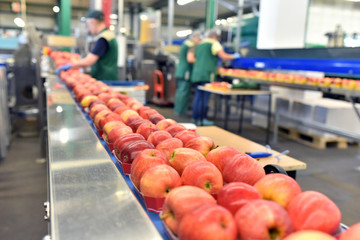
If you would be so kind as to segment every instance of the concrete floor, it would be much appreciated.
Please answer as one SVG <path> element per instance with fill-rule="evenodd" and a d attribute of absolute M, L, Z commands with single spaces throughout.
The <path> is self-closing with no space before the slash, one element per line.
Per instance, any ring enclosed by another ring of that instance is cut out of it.
<path fill-rule="evenodd" d="M 47 234 L 47 225 L 43 218 L 44 213 L 43 203 L 47 198 L 47 186 L 46 165 L 41 159 L 41 145 L 39 137 L 27 137 L 23 138 L 14 136 L 9 151 L 8 156 L 0 161 L 0 239 L 21 240 L 25 239 L 32 240 L 38 240 Z M 334 201 L 339 207 L 342 213 L 342 222 L 348 226 L 360 221 L 360 148 L 355 146 L 345 149 L 329 148 L 325 150 L 318 150 L 281 137 L 277 143 L 271 143 L 271 147 L 278 151 L 290 150 L 289 155 L 295 158 L 307 163 L 308 168 L 297 172 L 297 180 L 303 190 L 314 190 L 322 192 Z M 264 145 L 265 130 L 249 124 L 249 119 L 245 118 L 242 136 Z M 189 122 L 191 117 L 175 117 L 171 107 L 162 107 L 150 105 L 166 117 L 173 118 L 179 122 Z M 238 123 L 233 115 L 234 120 L 229 122 L 229 130 L 236 133 Z M 222 119 L 218 118 L 216 125 L 223 127 Z"/>

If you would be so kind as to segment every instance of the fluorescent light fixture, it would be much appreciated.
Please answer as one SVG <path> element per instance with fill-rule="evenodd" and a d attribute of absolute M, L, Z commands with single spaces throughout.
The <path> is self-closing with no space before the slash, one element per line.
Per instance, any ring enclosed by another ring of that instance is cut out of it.
<path fill-rule="evenodd" d="M 234 22 L 233 21 L 233 19 L 229 17 L 228 19 L 227 17 L 227 22 L 230 23 Z"/>
<path fill-rule="evenodd" d="M 180 5 L 185 5 L 190 3 L 194 1 L 195 0 L 177 0 L 177 4 Z"/>
<path fill-rule="evenodd" d="M 110 16 L 110 19 L 118 19 L 118 15 L 116 14 L 110 14 L 109 18 Z"/>
<path fill-rule="evenodd" d="M 110 25 L 109 28 L 112 32 L 113 31 L 115 30 L 115 26 L 114 25 Z"/>
<path fill-rule="evenodd" d="M 120 33 L 124 33 L 122 34 L 126 33 L 126 28 L 125 27 L 121 27 L 120 29 Z"/>
<path fill-rule="evenodd" d="M 58 13 L 60 10 L 59 6 L 54 6 L 53 8 L 53 12 Z"/>
<path fill-rule="evenodd" d="M 221 24 L 221 20 L 217 19 L 215 22 L 215 25 L 220 25 Z"/>
<path fill-rule="evenodd" d="M 178 37 L 185 37 L 191 34 L 192 32 L 192 30 L 190 29 L 185 29 L 187 30 L 182 30 L 177 32 L 176 35 Z"/>
<path fill-rule="evenodd" d="M 228 22 L 224 19 L 221 19 L 221 24 L 224 25 Z"/>
<path fill-rule="evenodd" d="M 14 20 L 14 23 L 19 27 L 24 27 L 25 25 L 25 23 L 22 18 L 18 17 L 17 16 Z"/>
<path fill-rule="evenodd" d="M 148 20 L 148 16 L 145 14 L 141 14 L 140 17 L 141 20 L 144 21 Z"/>

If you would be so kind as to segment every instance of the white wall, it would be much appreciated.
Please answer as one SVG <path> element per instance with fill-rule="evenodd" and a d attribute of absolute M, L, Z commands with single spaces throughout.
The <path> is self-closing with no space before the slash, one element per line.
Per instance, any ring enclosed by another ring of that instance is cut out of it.
<path fill-rule="evenodd" d="M 308 4 L 308 0 L 261 0 L 260 5 L 259 22 L 258 31 L 257 48 L 262 49 L 289 48 L 304 48 L 306 20 Z"/>
<path fill-rule="evenodd" d="M 308 22 L 307 27 L 306 43 L 313 44 L 327 45 L 327 40 L 326 33 L 335 31 L 336 25 L 340 24 L 342 27 L 345 33 L 351 34 L 355 32 L 360 32 L 360 10 L 355 4 L 359 5 L 360 7 L 360 3 L 355 3 L 344 1 L 340 3 L 336 4 L 329 4 L 321 2 L 316 1 L 312 1 L 312 2 L 309 8 Z"/>

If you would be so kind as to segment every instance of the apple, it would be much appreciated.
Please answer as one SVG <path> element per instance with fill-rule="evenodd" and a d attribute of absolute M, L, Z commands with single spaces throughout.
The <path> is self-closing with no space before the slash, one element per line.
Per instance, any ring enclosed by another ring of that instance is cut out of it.
<path fill-rule="evenodd" d="M 184 215 L 179 225 L 178 232 L 179 240 L 211 240 L 215 239 L 228 240 L 236 240 L 237 234 L 237 229 L 235 221 L 231 213 L 226 209 L 221 206 L 212 204 L 205 204 L 196 208 Z"/>
<path fill-rule="evenodd" d="M 100 111 L 104 110 L 108 110 L 110 111 L 106 105 L 98 104 L 96 105 L 90 109 L 89 114 L 90 118 L 94 119 L 95 117 Z"/>
<path fill-rule="evenodd" d="M 124 163 L 132 163 L 135 158 L 142 150 L 147 149 L 153 149 L 154 147 L 153 145 L 145 140 L 138 140 L 128 144 L 121 152 L 120 157 L 120 161 Z"/>
<path fill-rule="evenodd" d="M 184 169 L 181 175 L 181 178 L 183 185 L 190 185 L 198 187 L 203 189 L 207 192 L 211 194 L 217 194 L 223 185 L 223 180 L 221 172 L 211 163 L 207 161 L 195 161 L 188 164 Z"/>
<path fill-rule="evenodd" d="M 167 159 L 171 159 L 170 158 L 175 149 L 183 147 L 183 143 L 179 139 L 175 138 L 169 138 L 159 143 L 155 148 L 161 151 L 166 155 Z"/>
<path fill-rule="evenodd" d="M 222 206 L 229 210 L 234 216 L 238 210 L 248 202 L 252 200 L 259 199 L 261 199 L 261 195 L 257 189 L 250 185 L 242 182 L 233 182 L 225 185 L 221 188 L 217 195 L 217 203 Z"/>
<path fill-rule="evenodd" d="M 148 141 L 154 145 L 155 147 L 161 142 L 167 139 L 169 139 L 173 137 L 167 131 L 163 130 L 158 130 L 160 131 L 155 131 L 150 134 L 147 139 L 147 141 Z"/>
<path fill-rule="evenodd" d="M 177 171 L 170 166 L 165 164 L 162 164 L 153 166 L 145 171 L 142 176 L 140 182 L 140 191 L 144 196 L 155 197 L 165 197 L 169 194 L 171 190 L 177 187 L 181 186 L 181 179 Z"/>
<path fill-rule="evenodd" d="M 178 227 L 183 216 L 190 211 L 196 208 L 205 204 L 211 204 L 216 205 L 216 200 L 210 194 L 203 190 L 199 188 L 191 186 L 181 186 L 174 189 L 166 196 L 165 201 L 163 206 L 163 210 L 160 217 L 164 222 L 169 229 L 176 235 L 178 231 Z"/>
<path fill-rule="evenodd" d="M 113 112 L 119 114 L 120 115 L 125 111 L 131 109 L 127 106 L 119 106 L 114 110 L 113 111 Z"/>
<path fill-rule="evenodd" d="M 149 120 L 154 124 L 156 124 L 160 121 L 166 118 L 162 115 L 160 114 L 152 114 L 154 115 L 150 116 Z"/>
<path fill-rule="evenodd" d="M 161 164 L 165 164 L 169 165 L 165 155 L 160 151 L 156 149 L 145 149 L 137 155 L 133 162 L 131 166 L 131 173 L 130 177 L 132 181 L 132 182 L 137 189 L 140 189 L 140 180 L 144 172 L 151 167 L 157 165 Z"/>
<path fill-rule="evenodd" d="M 109 101 L 107 100 L 109 100 L 113 97 L 108 93 L 103 92 L 99 94 L 98 97 L 98 98 L 102 100 L 106 103 Z"/>
<path fill-rule="evenodd" d="M 200 152 L 206 157 L 206 156 L 211 150 L 215 148 L 215 145 L 213 140 L 209 137 L 204 136 L 200 136 L 192 139 L 187 142 L 185 146 L 187 148 L 191 148 Z"/>
<path fill-rule="evenodd" d="M 130 108 L 136 111 L 142 107 L 143 107 L 143 104 L 139 102 L 137 102 L 133 103 L 130 107 L 132 107 Z"/>
<path fill-rule="evenodd" d="M 142 119 L 139 115 L 133 115 L 129 116 L 126 120 L 125 124 L 128 125 L 129 125 L 133 122 L 137 120 Z"/>
<path fill-rule="evenodd" d="M 129 124 L 128 126 L 132 128 L 134 132 L 136 132 L 138 127 L 143 123 L 146 122 L 150 124 L 151 122 L 149 120 L 145 119 L 141 119 L 143 118 L 136 120 L 130 123 Z"/>
<path fill-rule="evenodd" d="M 106 106 L 106 103 L 103 101 L 99 99 L 96 100 L 92 101 L 91 101 L 88 107 L 89 109 L 90 110 L 97 105 L 102 105 Z"/>
<path fill-rule="evenodd" d="M 113 112 L 117 107 L 121 106 L 125 106 L 125 105 L 120 99 L 116 98 L 111 98 L 111 100 L 110 98 L 106 104 L 110 110 L 111 109 Z"/>
<path fill-rule="evenodd" d="M 92 102 L 99 99 L 98 98 L 98 97 L 94 95 L 90 95 L 86 96 L 81 100 L 80 105 L 84 108 L 88 107 L 90 104 Z"/>
<path fill-rule="evenodd" d="M 144 113 L 143 112 L 149 109 L 151 109 L 151 108 L 147 106 L 143 106 L 138 109 L 137 110 L 137 111 L 141 117 Z"/>
<path fill-rule="evenodd" d="M 147 139 L 151 133 L 152 133 L 159 130 L 157 126 L 154 124 L 150 122 L 151 123 L 145 122 L 143 122 L 143 123 L 139 125 L 136 131 L 136 133 L 138 133 L 144 136 L 145 139 Z"/>
<path fill-rule="evenodd" d="M 108 134 L 114 127 L 123 126 L 127 126 L 121 121 L 112 121 L 108 122 L 104 125 L 103 130 L 105 134 Z"/>
<path fill-rule="evenodd" d="M 121 117 L 119 117 L 121 116 L 115 113 L 109 113 L 111 114 L 107 114 L 106 117 L 101 118 L 99 121 L 99 128 L 103 130 L 104 130 L 104 127 L 106 123 L 113 121 L 122 121 Z"/>
<path fill-rule="evenodd" d="M 198 161 L 206 161 L 206 158 L 199 152 L 193 149 L 187 148 L 181 148 L 183 147 L 175 149 L 172 153 L 171 155 L 172 156 L 168 159 L 171 166 L 177 170 L 181 176 L 186 166 L 193 162 Z M 180 141 L 182 140 L 177 139 Z"/>
<path fill-rule="evenodd" d="M 237 226 L 238 231 L 238 235 L 241 240 L 253 240 L 282 239 L 293 231 L 292 223 L 290 218 L 286 210 L 277 203 L 269 200 L 257 199 L 259 200 L 255 200 L 249 201 L 237 211 L 235 215 L 235 219 Z"/>
<path fill-rule="evenodd" d="M 113 112 L 107 108 L 108 109 L 105 109 L 97 113 L 94 118 L 94 123 L 97 129 L 101 129 L 102 130 L 99 125 L 99 123 L 101 119 L 106 117 L 108 114 L 112 114 Z"/>
<path fill-rule="evenodd" d="M 266 175 L 256 182 L 254 186 L 260 193 L 263 199 L 272 200 L 276 202 L 286 209 L 292 199 L 300 193 L 302 192 L 301 188 L 297 182 L 292 178 L 284 174 L 278 173 L 274 173 Z"/>
<path fill-rule="evenodd" d="M 292 233 L 283 239 L 286 240 L 336 240 L 336 238 L 326 233 L 320 231 L 312 230 L 303 230 L 299 231 Z M 352 239 L 348 238 L 346 239 L 350 240 Z M 356 239 L 360 239 L 358 238 L 353 238 Z M 359 236 L 358 234 L 357 237 Z M 341 240 L 341 238 L 339 239 Z"/>
<path fill-rule="evenodd" d="M 340 234 L 340 236 L 339 240 L 355 240 L 360 238 L 360 222 L 351 226 L 344 232 Z"/>
<path fill-rule="evenodd" d="M 143 136 L 137 133 L 128 133 L 130 134 L 126 134 L 118 138 L 117 139 L 113 144 L 115 154 L 118 159 L 121 159 L 121 153 L 124 148 L 126 148 L 126 146 L 132 142 L 139 140 L 145 140 Z"/>
<path fill-rule="evenodd" d="M 306 191 L 301 193 L 294 197 L 288 206 L 288 212 L 293 224 L 295 231 L 304 230 L 316 230 L 331 234 L 335 233 L 339 227 L 341 219 L 341 213 L 339 209 L 335 203 L 322 193 L 315 191 Z"/>
<path fill-rule="evenodd" d="M 206 156 L 207 161 L 208 161 L 214 164 L 220 171 L 222 173 L 225 163 L 229 161 L 237 154 L 241 153 L 239 150 L 233 147 L 229 146 L 221 146 L 211 150 Z"/>
<path fill-rule="evenodd" d="M 179 139 L 183 142 L 184 146 L 190 139 L 197 137 L 199 137 L 199 135 L 194 131 L 192 131 L 187 129 L 182 131 L 181 131 L 177 133 L 176 134 L 174 137 Z"/>
<path fill-rule="evenodd" d="M 157 110 L 153 109 L 148 109 L 144 111 L 143 110 L 142 115 L 140 115 L 141 117 L 145 119 L 149 119 L 152 115 L 156 114 L 160 114 L 159 113 Z"/>
<path fill-rule="evenodd" d="M 181 131 L 186 130 L 186 129 L 183 125 L 179 124 L 175 124 L 173 125 L 172 125 L 165 129 L 168 132 L 174 137 L 175 135 Z"/>
<path fill-rule="evenodd" d="M 253 158 L 246 154 L 241 153 L 236 155 L 230 160 L 225 163 L 224 167 L 222 172 L 224 181 L 228 183 L 233 182 L 244 182 L 253 185 L 260 179 L 265 176 L 265 172 L 261 164 Z"/>
<path fill-rule="evenodd" d="M 160 130 L 164 130 L 170 126 L 178 123 L 175 120 L 171 119 L 164 119 L 160 121 L 156 124 L 159 129 Z"/>
<path fill-rule="evenodd" d="M 138 113 L 135 111 L 131 109 L 126 109 L 128 110 L 123 111 L 120 115 L 124 123 L 126 123 L 127 119 L 131 116 L 137 115 L 138 117 Z"/>
<path fill-rule="evenodd" d="M 107 142 L 112 144 L 120 137 L 127 134 L 132 133 L 133 133 L 131 128 L 127 126 L 117 126 L 119 127 L 114 127 L 107 135 Z"/>

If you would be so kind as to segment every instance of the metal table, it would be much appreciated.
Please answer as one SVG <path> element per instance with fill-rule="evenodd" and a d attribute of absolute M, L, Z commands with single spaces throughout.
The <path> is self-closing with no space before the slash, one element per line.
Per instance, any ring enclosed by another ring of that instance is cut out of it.
<path fill-rule="evenodd" d="M 48 167 L 49 213 L 45 217 L 49 219 L 49 233 L 52 240 L 90 239 L 159 239 L 163 238 L 142 206 L 137 200 L 106 150 L 99 140 L 79 107 L 75 102 L 64 85 L 58 83 L 56 77 L 48 77 L 46 84 L 46 88 L 48 131 Z"/>
<path fill-rule="evenodd" d="M 240 109 L 239 132 L 241 133 L 242 130 L 243 114 L 245 103 L 245 96 L 266 95 L 270 96 L 269 97 L 267 116 L 267 127 L 265 143 L 267 144 L 269 143 L 270 135 L 271 110 L 271 91 L 254 90 L 238 89 L 232 89 L 225 91 L 213 89 L 210 89 L 203 86 L 198 86 L 198 89 L 202 91 L 208 92 L 216 95 L 217 96 L 221 95 L 225 97 L 225 112 L 224 127 L 226 130 L 228 125 L 229 109 L 230 109 L 229 102 L 229 96 L 240 96 L 241 98 Z M 202 111 L 201 115 L 201 119 L 204 119 L 205 115 Z M 217 109 L 216 105 L 215 107 L 215 115 L 217 110 Z M 218 101 L 215 101 L 215 105 L 217 104 Z"/>

